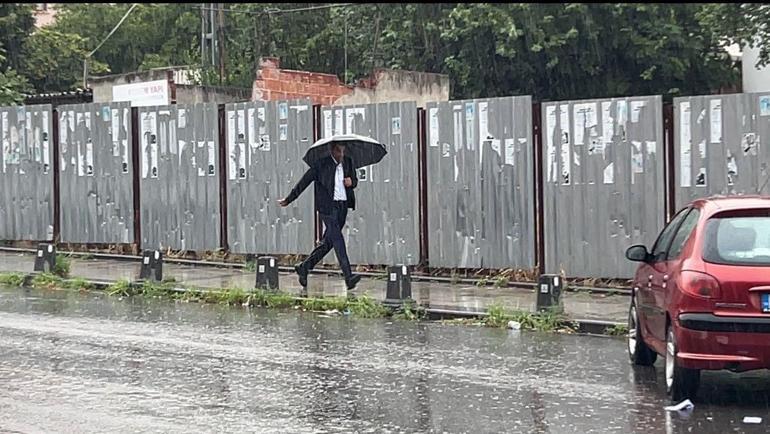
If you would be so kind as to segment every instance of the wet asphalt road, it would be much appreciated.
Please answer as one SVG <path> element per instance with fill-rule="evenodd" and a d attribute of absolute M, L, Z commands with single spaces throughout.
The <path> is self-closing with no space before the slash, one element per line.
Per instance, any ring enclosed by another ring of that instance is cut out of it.
<path fill-rule="evenodd" d="M 697 406 L 689 418 L 666 414 L 661 361 L 653 369 L 634 370 L 628 363 L 623 339 L 520 332 L 445 324 L 325 317 L 314 313 L 283 312 L 145 299 L 120 300 L 102 295 L 0 288 L 0 432 L 473 432 L 570 433 L 767 432 L 770 425 L 770 376 L 766 373 L 705 373 Z M 743 425 L 743 416 L 762 416 L 763 425 Z"/>

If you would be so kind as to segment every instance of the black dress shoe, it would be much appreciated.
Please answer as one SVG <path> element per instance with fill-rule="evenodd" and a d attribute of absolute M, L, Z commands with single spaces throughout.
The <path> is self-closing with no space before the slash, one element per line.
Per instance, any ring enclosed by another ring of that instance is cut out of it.
<path fill-rule="evenodd" d="M 354 289 L 357 285 L 361 279 L 361 275 L 354 275 L 350 278 L 346 280 L 347 289 L 350 290 Z"/>
<path fill-rule="evenodd" d="M 301 266 L 302 265 L 296 265 L 294 268 L 298 276 L 298 280 L 302 288 L 307 288 L 307 280 L 308 272 L 304 270 Z"/>

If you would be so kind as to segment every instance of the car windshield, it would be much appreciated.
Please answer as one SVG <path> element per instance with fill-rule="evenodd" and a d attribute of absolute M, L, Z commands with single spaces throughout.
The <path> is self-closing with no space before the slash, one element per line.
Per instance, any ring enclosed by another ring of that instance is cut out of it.
<path fill-rule="evenodd" d="M 705 234 L 705 244 L 703 256 L 705 261 L 720 264 L 762 266 L 770 266 L 770 218 L 765 210 L 764 215 L 735 215 L 712 218 L 707 222 Z"/>

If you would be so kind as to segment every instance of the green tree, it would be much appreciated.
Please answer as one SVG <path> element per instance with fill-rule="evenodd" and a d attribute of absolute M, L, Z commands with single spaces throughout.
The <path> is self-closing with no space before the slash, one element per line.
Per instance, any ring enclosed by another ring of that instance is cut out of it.
<path fill-rule="evenodd" d="M 21 66 L 23 57 L 22 53 L 24 42 L 34 29 L 34 21 L 32 4 L 25 4 L 3 3 L 0 6 L 0 45 L 4 50 L 3 60 L 1 63 L 3 67 L 19 70 Z"/>
<path fill-rule="evenodd" d="M 132 12 L 117 31 L 104 43 L 94 55 L 92 59 L 106 64 L 112 73 L 125 73 L 158 66 L 199 64 L 200 13 L 193 4 L 179 4 L 139 4 Z M 89 51 L 95 48 L 109 33 L 132 5 L 120 4 L 96 3 L 84 4 L 63 4 L 52 30 L 67 34 L 76 34 L 86 41 L 85 48 Z"/>
<path fill-rule="evenodd" d="M 759 57 L 756 66 L 762 67 L 770 63 L 770 29 L 768 25 L 770 21 L 770 7 L 766 4 L 731 3 L 716 3 L 704 5 L 698 16 L 704 28 L 711 29 L 715 38 L 729 44 L 738 43 L 742 48 L 746 46 L 752 47 L 759 47 Z"/>
<path fill-rule="evenodd" d="M 88 53 L 86 46 L 87 41 L 79 35 L 64 33 L 44 28 L 31 35 L 25 42 L 25 55 L 23 67 L 25 74 L 38 92 L 46 92 L 65 91 L 82 86 L 83 60 Z M 110 71 L 106 64 L 91 60 L 89 64 L 89 72 L 94 73 L 100 73 Z"/>

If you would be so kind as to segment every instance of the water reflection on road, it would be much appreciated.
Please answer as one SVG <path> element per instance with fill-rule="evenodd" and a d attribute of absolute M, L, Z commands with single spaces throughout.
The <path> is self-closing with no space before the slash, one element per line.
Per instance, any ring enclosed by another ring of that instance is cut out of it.
<path fill-rule="evenodd" d="M 0 432 L 213 432 L 520 432 L 524 433 L 625 432 L 654 433 L 683 432 L 765 432 L 770 418 L 770 376 L 766 373 L 704 373 L 700 398 L 689 418 L 666 414 L 661 364 L 651 369 L 631 369 L 622 339 L 516 332 L 445 324 L 321 317 L 317 314 L 244 309 L 144 299 L 119 300 L 98 295 L 0 288 Z M 743 425 L 743 416 L 764 417 L 763 426 Z"/>

